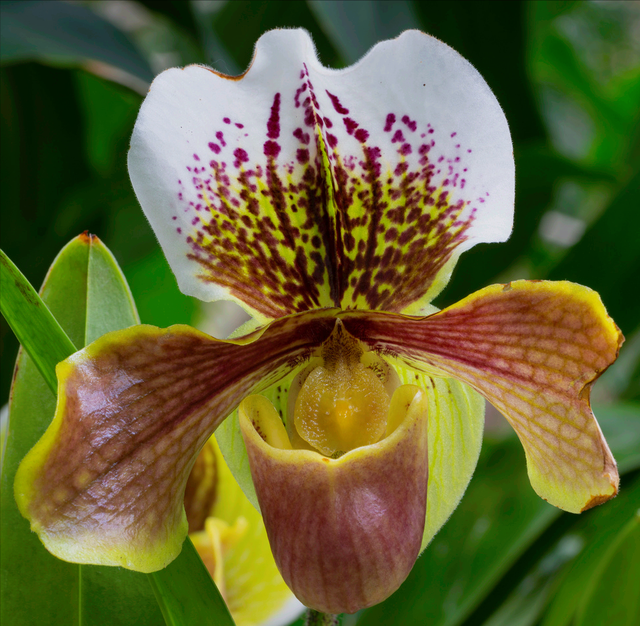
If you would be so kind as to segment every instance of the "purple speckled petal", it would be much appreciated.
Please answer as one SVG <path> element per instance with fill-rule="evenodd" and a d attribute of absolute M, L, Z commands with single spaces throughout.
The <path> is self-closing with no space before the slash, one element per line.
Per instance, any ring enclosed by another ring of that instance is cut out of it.
<path fill-rule="evenodd" d="M 129 167 L 135 191 L 168 257 L 182 290 L 203 300 L 234 299 L 262 320 L 308 309 L 328 306 L 417 312 L 444 287 L 459 254 L 479 242 L 504 241 L 511 231 L 514 187 L 512 147 L 506 120 L 490 89 L 472 66 L 444 43 L 417 31 L 408 31 L 396 39 L 378 44 L 359 63 L 342 71 L 321 67 L 308 34 L 302 30 L 270 31 L 259 40 L 250 69 L 235 80 L 200 66 L 169 70 L 156 79 L 142 107 L 132 138 Z"/>

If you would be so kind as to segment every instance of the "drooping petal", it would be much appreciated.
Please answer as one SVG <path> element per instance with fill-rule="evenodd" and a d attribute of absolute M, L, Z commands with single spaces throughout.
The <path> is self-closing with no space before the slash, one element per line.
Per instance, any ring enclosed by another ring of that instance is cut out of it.
<path fill-rule="evenodd" d="M 399 408 L 405 413 L 397 428 L 380 442 L 350 451 L 338 459 L 331 459 L 309 450 L 295 450 L 272 447 L 258 432 L 263 417 L 252 412 L 263 411 L 267 402 L 263 397 L 250 396 L 240 406 L 240 422 L 251 464 L 251 470 L 274 557 L 284 580 L 306 606 L 328 613 L 353 612 L 381 601 L 398 588 L 410 571 L 418 555 L 423 534 L 428 478 L 427 445 L 427 401 L 419 388 L 406 386 L 396 390 L 402 396 Z"/>
<path fill-rule="evenodd" d="M 186 326 L 174 326 L 164 330 L 144 325 L 108 334 L 58 365 L 58 405 L 52 425 L 23 461 L 16 476 L 15 493 L 18 506 L 50 552 L 72 562 L 117 565 L 147 573 L 162 568 L 179 554 L 188 527 L 183 505 L 186 480 L 199 450 L 218 425 L 248 393 L 270 384 L 287 373 L 301 359 L 325 340 L 336 323 L 332 311 L 318 311 L 282 319 L 244 338 L 229 342 L 217 340 Z"/>
<path fill-rule="evenodd" d="M 615 462 L 590 408 L 589 397 L 591 384 L 615 359 L 623 339 L 620 331 L 608 315 L 598 295 L 586 287 L 566 282 L 518 281 L 505 285 L 495 285 L 476 292 L 455 305 L 427 318 L 411 318 L 381 313 L 344 313 L 342 319 L 348 331 L 388 356 L 394 355 L 410 366 L 438 375 L 458 378 L 477 390 L 501 411 L 516 431 L 525 449 L 530 480 L 538 495 L 562 509 L 577 513 L 608 500 L 616 494 L 619 480 Z"/>
<path fill-rule="evenodd" d="M 476 468 L 481 448 L 484 426 L 485 399 L 474 390 L 460 381 L 450 378 L 441 378 L 406 368 L 395 366 L 402 383 L 415 385 L 423 389 L 428 405 L 428 415 L 429 479 L 426 518 L 421 550 L 425 548 L 449 518 L 460 501 Z"/>
<path fill-rule="evenodd" d="M 200 66 L 169 70 L 156 78 L 140 111 L 132 139 L 129 168 L 136 194 L 160 241 L 183 291 L 204 300 L 233 298 L 262 320 L 316 307 L 334 306 L 416 311 L 445 285 L 458 255 L 478 242 L 504 241 L 512 226 L 514 179 L 511 140 L 504 115 L 486 83 L 470 64 L 445 44 L 418 31 L 407 31 L 395 40 L 380 43 L 354 67 L 338 71 L 321 67 L 308 34 L 301 30 L 270 31 L 258 41 L 252 65 L 242 77 L 230 78 Z"/>

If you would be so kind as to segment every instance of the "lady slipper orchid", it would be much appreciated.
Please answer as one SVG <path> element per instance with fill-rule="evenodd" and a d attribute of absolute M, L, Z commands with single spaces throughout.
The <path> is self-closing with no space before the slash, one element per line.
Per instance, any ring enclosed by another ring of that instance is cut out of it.
<path fill-rule="evenodd" d="M 188 528 L 183 506 L 185 484 L 198 453 L 212 433 L 239 405 L 237 421 L 229 420 L 221 446 L 249 496 L 254 486 L 276 562 L 285 581 L 305 605 L 329 613 L 352 612 L 383 600 L 403 582 L 418 555 L 456 507 L 476 466 L 483 426 L 484 396 L 501 411 L 522 440 L 532 487 L 553 505 L 576 514 L 616 495 L 619 473 L 588 403 L 591 384 L 615 360 L 623 338 L 595 292 L 568 282 L 521 281 L 488 287 L 439 312 L 428 304 L 444 287 L 460 254 L 478 243 L 505 241 L 513 227 L 514 165 L 508 124 L 491 90 L 472 66 L 444 43 L 414 30 L 375 46 L 359 63 L 342 71 L 323 68 L 306 31 L 277 30 L 260 37 L 251 67 L 240 77 L 227 77 L 201 65 L 169 70 L 156 78 L 143 104 L 132 137 L 128 166 L 136 193 L 184 292 L 204 300 L 233 299 L 255 317 L 251 332 L 223 342 L 186 326 L 131 328 L 106 335 L 58 365 L 59 403 L 51 427 L 23 461 L 16 479 L 16 496 L 21 510 L 51 552 L 69 561 L 117 565 L 145 572 L 161 569 L 178 554 Z"/>

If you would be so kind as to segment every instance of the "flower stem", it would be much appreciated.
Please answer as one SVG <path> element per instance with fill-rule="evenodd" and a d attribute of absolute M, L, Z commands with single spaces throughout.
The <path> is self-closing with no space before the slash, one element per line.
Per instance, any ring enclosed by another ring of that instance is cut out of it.
<path fill-rule="evenodd" d="M 340 615 L 327 614 L 316 611 L 312 609 L 307 609 L 307 612 L 305 622 L 305 626 L 339 626 L 341 622 Z"/>

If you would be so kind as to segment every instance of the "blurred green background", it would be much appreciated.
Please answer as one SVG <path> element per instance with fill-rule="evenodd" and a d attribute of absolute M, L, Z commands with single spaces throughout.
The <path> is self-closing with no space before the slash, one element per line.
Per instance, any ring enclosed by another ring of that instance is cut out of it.
<path fill-rule="evenodd" d="M 513 135 L 516 166 L 516 217 L 512 238 L 503 245 L 479 245 L 461 258 L 452 281 L 436 304 L 444 306 L 492 282 L 523 278 L 569 279 L 599 291 L 607 308 L 627 338 L 619 360 L 598 382 L 591 399 L 623 474 L 621 495 L 612 502 L 578 517 L 561 513 L 536 497 L 528 484 L 521 447 L 500 417 L 489 412 L 486 444 L 474 480 L 461 506 L 421 558 L 404 586 L 384 604 L 347 619 L 346 624 L 557 626 L 640 623 L 637 583 L 640 578 L 640 533 L 636 513 L 640 503 L 640 8 L 638 2 L 324 1 L 130 1 L 48 2 L 5 2 L 0 3 L 1 207 L 0 246 L 37 288 L 60 247 L 85 229 L 98 235 L 116 255 L 129 281 L 143 322 L 164 326 L 180 322 L 205 324 L 210 311 L 181 294 L 132 192 L 125 165 L 128 143 L 139 106 L 153 76 L 167 67 L 203 62 L 232 75 L 246 69 L 256 40 L 268 28 L 302 26 L 311 32 L 323 64 L 339 68 L 353 63 L 377 41 L 415 27 L 440 38 L 465 56 L 484 76 L 504 109 Z M 7 401 L 17 343 L 2 318 L 0 405 Z"/>

